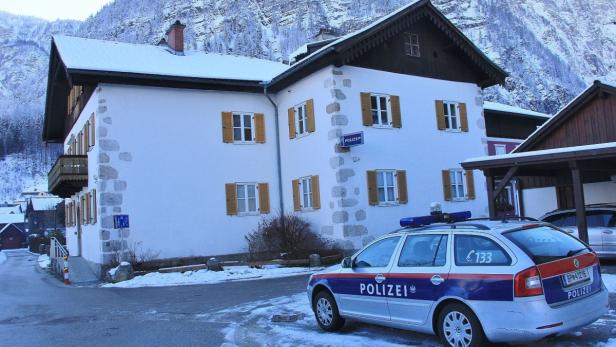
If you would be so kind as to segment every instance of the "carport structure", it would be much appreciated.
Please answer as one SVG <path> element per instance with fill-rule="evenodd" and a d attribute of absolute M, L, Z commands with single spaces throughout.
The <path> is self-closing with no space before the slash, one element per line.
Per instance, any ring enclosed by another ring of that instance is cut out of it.
<path fill-rule="evenodd" d="M 489 212 L 492 218 L 496 217 L 496 199 L 510 181 L 514 178 L 518 180 L 520 189 L 526 189 L 546 187 L 556 187 L 556 200 L 559 208 L 575 207 L 579 237 L 588 243 L 588 235 L 586 218 L 584 184 L 591 183 L 616 181 L 616 84 L 596 81 L 529 137 L 510 154 L 467 159 L 462 164 L 463 168 L 469 170 L 482 170 L 486 177 Z M 611 190 L 615 186 L 605 186 Z"/>

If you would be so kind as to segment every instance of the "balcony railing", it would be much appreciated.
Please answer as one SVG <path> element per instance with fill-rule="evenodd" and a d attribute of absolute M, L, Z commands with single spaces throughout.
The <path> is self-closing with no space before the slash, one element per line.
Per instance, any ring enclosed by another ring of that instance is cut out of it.
<path fill-rule="evenodd" d="M 48 175 L 48 184 L 49 192 L 63 198 L 67 198 L 79 191 L 88 184 L 88 173 L 87 156 L 67 155 L 63 155 L 58 158 Z"/>

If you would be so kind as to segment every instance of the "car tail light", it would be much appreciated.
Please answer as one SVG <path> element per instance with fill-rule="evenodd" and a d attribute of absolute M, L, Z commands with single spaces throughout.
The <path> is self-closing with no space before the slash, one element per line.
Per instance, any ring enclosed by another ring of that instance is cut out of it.
<path fill-rule="evenodd" d="M 515 293 L 515 297 L 525 297 L 541 295 L 543 294 L 543 290 L 541 281 L 541 277 L 537 268 L 538 267 L 532 267 L 527 269 L 516 274 L 514 281 Z"/>

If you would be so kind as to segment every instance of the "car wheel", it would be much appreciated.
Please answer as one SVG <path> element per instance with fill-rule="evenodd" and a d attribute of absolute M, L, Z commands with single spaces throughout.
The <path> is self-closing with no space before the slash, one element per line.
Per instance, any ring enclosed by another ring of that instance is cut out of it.
<path fill-rule="evenodd" d="M 445 346 L 458 347 L 473 347 L 486 346 L 488 343 L 480 323 L 474 313 L 467 307 L 461 304 L 454 303 L 448 305 L 440 312 L 438 320 L 438 330 L 440 339 Z"/>
<path fill-rule="evenodd" d="M 315 297 L 313 303 L 313 309 L 317 322 L 321 329 L 328 331 L 338 331 L 344 324 L 344 319 L 340 316 L 336 302 L 330 293 L 322 289 Z"/>

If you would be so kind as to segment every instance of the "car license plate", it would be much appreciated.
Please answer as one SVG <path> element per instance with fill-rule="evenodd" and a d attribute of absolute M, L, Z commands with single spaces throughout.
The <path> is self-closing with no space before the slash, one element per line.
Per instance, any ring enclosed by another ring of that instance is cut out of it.
<path fill-rule="evenodd" d="M 568 287 L 575 284 L 586 281 L 590 279 L 590 275 L 587 267 L 586 269 L 582 269 L 567 273 L 563 275 L 563 279 L 565 287 Z"/>

